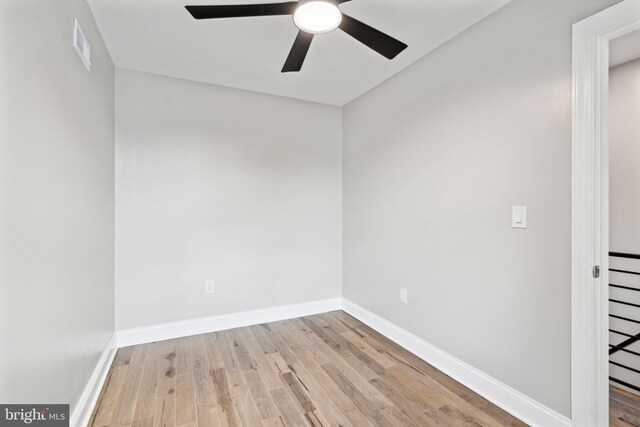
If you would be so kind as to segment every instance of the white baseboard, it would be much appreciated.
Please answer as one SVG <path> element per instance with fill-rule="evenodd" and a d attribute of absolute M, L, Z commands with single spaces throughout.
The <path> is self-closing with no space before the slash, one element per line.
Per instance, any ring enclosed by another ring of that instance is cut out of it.
<path fill-rule="evenodd" d="M 344 298 L 336 298 L 257 310 L 169 323 L 119 331 L 117 333 L 117 346 L 121 347 L 181 337 L 305 316 L 342 309 L 451 377 L 493 403 L 531 426 L 550 427 L 568 427 L 572 425 L 569 419 L 434 346 L 383 318 Z M 115 354 L 116 342 L 114 337 L 101 358 L 82 396 L 71 417 L 71 427 L 84 427 L 88 421 Z"/>
<path fill-rule="evenodd" d="M 460 360 L 452 356 L 381 317 L 343 298 L 343 310 L 443 372 L 493 403 L 531 426 L 550 427 L 564 427 L 571 426 L 571 421 L 566 417 L 543 405 Z"/>
<path fill-rule="evenodd" d="M 122 347 L 200 334 L 282 320 L 342 309 L 342 298 L 330 299 L 283 306 L 223 315 L 213 317 L 194 319 L 139 328 L 118 331 L 118 346 Z"/>
<path fill-rule="evenodd" d="M 84 427 L 88 425 L 92 413 L 109 371 L 117 350 L 117 339 L 116 334 L 113 334 L 91 375 L 77 403 L 73 406 L 70 418 L 70 427 Z"/>

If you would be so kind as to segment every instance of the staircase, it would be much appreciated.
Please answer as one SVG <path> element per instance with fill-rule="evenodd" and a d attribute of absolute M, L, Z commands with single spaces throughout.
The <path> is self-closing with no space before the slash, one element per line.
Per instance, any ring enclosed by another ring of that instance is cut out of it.
<path fill-rule="evenodd" d="M 640 258 L 640 254 L 635 254 L 616 252 L 610 252 L 610 282 L 609 286 L 610 318 L 609 330 L 610 334 L 609 354 L 610 372 L 610 381 L 627 389 L 640 394 Z"/>

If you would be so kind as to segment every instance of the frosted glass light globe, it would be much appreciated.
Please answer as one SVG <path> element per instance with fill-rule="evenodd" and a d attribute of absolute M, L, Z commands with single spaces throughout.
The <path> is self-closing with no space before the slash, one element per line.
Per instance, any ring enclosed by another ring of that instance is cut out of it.
<path fill-rule="evenodd" d="M 313 34 L 321 34 L 330 32 L 338 27 L 342 19 L 342 15 L 338 7 L 334 4 L 330 2 L 321 0 L 314 0 L 302 4 L 297 8 L 293 16 L 294 22 L 297 27 L 303 31 Z"/>

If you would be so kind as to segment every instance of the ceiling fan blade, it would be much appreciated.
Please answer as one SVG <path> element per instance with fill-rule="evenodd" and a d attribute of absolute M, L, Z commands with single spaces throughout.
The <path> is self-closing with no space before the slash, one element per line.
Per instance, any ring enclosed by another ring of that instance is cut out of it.
<path fill-rule="evenodd" d="M 199 20 L 206 19 L 244 17 L 284 15 L 290 15 L 294 13 L 299 2 L 285 2 L 283 3 L 255 4 L 243 5 L 206 5 L 184 6 L 194 18 Z"/>
<path fill-rule="evenodd" d="M 283 73 L 288 72 L 297 72 L 301 70 L 304 61 L 314 36 L 314 35 L 303 31 L 299 31 L 281 72 Z"/>
<path fill-rule="evenodd" d="M 339 4 L 350 1 L 352 0 L 350 0 L 336 0 L 338 5 Z"/>
<path fill-rule="evenodd" d="M 406 44 L 345 14 L 342 14 L 342 19 L 339 28 L 354 38 L 385 57 L 389 59 L 393 59 L 401 52 L 408 47 Z"/>

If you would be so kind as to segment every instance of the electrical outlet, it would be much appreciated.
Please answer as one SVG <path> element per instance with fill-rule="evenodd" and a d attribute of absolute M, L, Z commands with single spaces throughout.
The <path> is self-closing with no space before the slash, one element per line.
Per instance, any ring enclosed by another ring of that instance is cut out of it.
<path fill-rule="evenodd" d="M 407 289 L 405 288 L 400 288 L 400 302 L 404 304 L 408 304 L 408 298 Z"/>
<path fill-rule="evenodd" d="M 205 283 L 205 294 L 210 294 L 214 293 L 215 288 L 214 287 L 214 280 L 206 280 Z"/>

